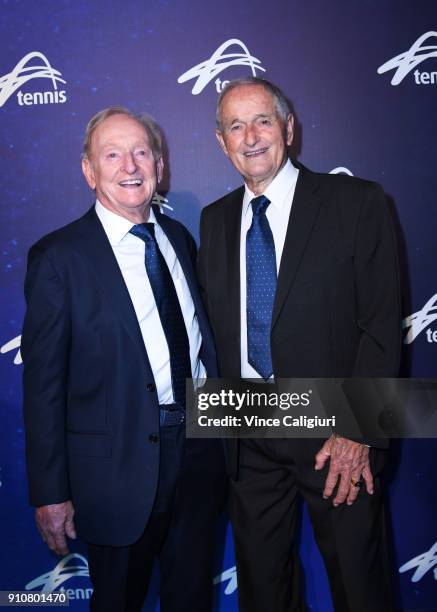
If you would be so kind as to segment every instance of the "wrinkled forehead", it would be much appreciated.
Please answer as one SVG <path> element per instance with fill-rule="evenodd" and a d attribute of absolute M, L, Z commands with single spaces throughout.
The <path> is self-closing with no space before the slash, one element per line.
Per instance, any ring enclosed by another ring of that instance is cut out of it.
<path fill-rule="evenodd" d="M 270 114 L 275 113 L 276 107 L 274 98 L 270 92 L 261 85 L 255 84 L 244 84 L 231 89 L 228 93 L 223 96 L 220 111 L 221 119 L 227 121 L 232 121 L 243 116 L 255 116 L 261 114 Z"/>
<path fill-rule="evenodd" d="M 136 143 L 150 147 L 150 140 L 149 135 L 145 127 L 138 121 L 134 118 L 123 114 L 119 114 L 108 117 L 99 124 L 91 134 L 90 147 L 91 151 L 98 151 L 107 146 L 123 146 Z"/>

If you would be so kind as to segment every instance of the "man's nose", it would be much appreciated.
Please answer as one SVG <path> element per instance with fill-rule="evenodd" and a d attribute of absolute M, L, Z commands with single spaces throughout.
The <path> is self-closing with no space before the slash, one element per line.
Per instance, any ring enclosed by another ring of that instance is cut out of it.
<path fill-rule="evenodd" d="M 132 153 L 127 153 L 124 157 L 123 163 L 123 167 L 126 172 L 130 174 L 134 173 L 137 169 L 137 166 L 135 162 L 135 159 Z"/>
<path fill-rule="evenodd" d="M 245 136 L 245 141 L 248 146 L 252 146 L 256 144 L 259 139 L 258 132 L 256 127 L 253 123 L 249 123 L 246 125 Z"/>

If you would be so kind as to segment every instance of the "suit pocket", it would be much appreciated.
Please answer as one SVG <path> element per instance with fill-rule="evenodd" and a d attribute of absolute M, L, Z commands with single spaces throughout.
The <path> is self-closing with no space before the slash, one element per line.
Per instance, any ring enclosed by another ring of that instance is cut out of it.
<path fill-rule="evenodd" d="M 86 433 L 67 432 L 67 444 L 69 454 L 96 457 L 110 457 L 111 455 L 112 438 L 109 434 Z"/>

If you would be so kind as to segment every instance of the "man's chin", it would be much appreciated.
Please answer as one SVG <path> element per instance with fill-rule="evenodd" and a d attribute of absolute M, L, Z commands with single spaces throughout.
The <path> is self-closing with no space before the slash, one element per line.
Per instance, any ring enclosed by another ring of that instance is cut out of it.
<path fill-rule="evenodd" d="M 246 183 L 256 185 L 263 185 L 268 186 L 277 174 L 271 171 L 273 170 L 266 171 L 265 169 L 255 172 L 251 169 L 252 171 L 243 176 Z"/>

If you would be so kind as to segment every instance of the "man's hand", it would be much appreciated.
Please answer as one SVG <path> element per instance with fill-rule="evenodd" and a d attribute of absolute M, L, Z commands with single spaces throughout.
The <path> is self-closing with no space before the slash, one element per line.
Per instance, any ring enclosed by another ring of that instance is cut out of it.
<path fill-rule="evenodd" d="M 76 533 L 73 521 L 74 513 L 74 509 L 71 501 L 67 501 L 62 503 L 43 506 L 36 509 L 35 517 L 37 526 L 43 539 L 51 550 L 60 555 L 65 555 L 69 552 L 66 539 L 66 535 L 72 539 L 76 539 Z"/>
<path fill-rule="evenodd" d="M 319 470 L 323 468 L 326 462 L 330 457 L 330 465 L 323 494 L 324 500 L 331 496 L 339 478 L 340 480 L 336 495 L 332 505 L 337 506 L 345 501 L 349 506 L 356 500 L 360 488 L 352 484 L 363 478 L 368 493 L 373 495 L 374 485 L 369 462 L 369 448 L 364 445 L 333 434 L 324 444 L 316 456 L 315 470 Z"/>

